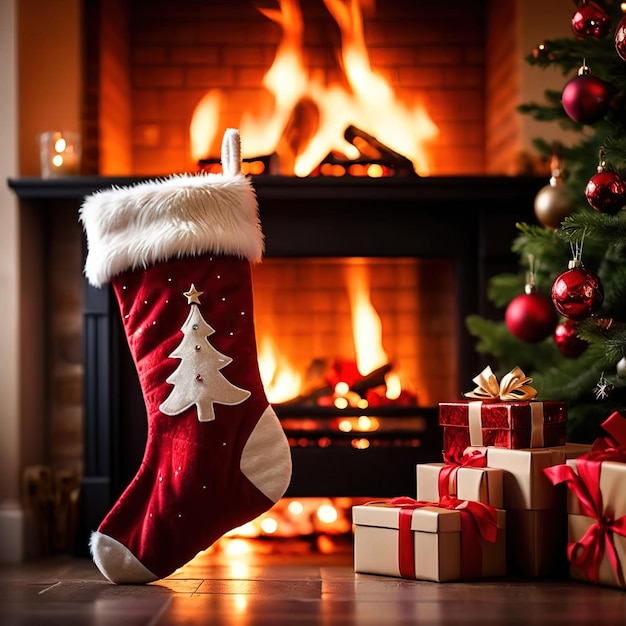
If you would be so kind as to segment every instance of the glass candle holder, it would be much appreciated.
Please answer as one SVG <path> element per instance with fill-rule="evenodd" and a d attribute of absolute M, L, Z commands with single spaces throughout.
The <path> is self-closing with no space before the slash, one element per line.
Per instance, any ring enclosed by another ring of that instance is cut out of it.
<path fill-rule="evenodd" d="M 49 178 L 79 175 L 81 170 L 81 159 L 82 153 L 80 133 L 69 131 L 49 131 L 40 134 L 40 152 L 41 174 L 42 178 Z"/>

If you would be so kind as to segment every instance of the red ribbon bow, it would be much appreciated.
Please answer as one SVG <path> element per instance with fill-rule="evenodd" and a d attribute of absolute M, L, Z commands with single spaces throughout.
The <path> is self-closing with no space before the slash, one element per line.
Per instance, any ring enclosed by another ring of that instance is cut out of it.
<path fill-rule="evenodd" d="M 457 475 L 460 467 L 487 467 L 487 460 L 485 450 L 474 448 L 466 448 L 462 453 L 460 447 L 455 447 L 449 453 L 444 453 L 443 457 L 446 464 L 440 471 L 438 479 L 439 498 L 454 496 L 455 498 L 457 494 Z"/>
<path fill-rule="evenodd" d="M 589 580 L 595 582 L 599 581 L 599 569 L 605 553 L 614 572 L 618 586 L 625 587 L 624 577 L 613 539 L 613 532 L 626 537 L 626 515 L 614 521 L 611 516 L 605 516 L 603 512 L 602 496 L 599 483 L 602 463 L 580 457 L 576 461 L 577 473 L 568 465 L 558 465 L 543 470 L 554 485 L 564 482 L 580 501 L 582 513 L 596 520 L 587 530 L 580 540 L 568 544 L 568 557 L 571 563 L 581 568 L 586 574 Z"/>
<path fill-rule="evenodd" d="M 449 496 L 444 496 L 437 502 L 421 502 L 405 496 L 393 498 L 390 505 L 400 507 L 399 526 L 398 555 L 400 575 L 405 578 L 416 579 L 415 564 L 414 535 L 411 529 L 413 511 L 418 508 L 429 507 L 436 507 L 459 511 L 461 523 L 461 578 L 474 578 L 480 576 L 482 572 L 482 552 L 481 539 L 492 543 L 496 541 L 498 532 L 497 515 L 496 510 L 490 506 L 482 503 L 465 501 Z"/>
<path fill-rule="evenodd" d="M 626 419 L 618 412 L 614 412 L 602 423 L 602 427 L 609 435 L 597 438 L 592 447 L 591 452 L 580 458 L 598 461 L 612 461 L 626 463 Z"/>

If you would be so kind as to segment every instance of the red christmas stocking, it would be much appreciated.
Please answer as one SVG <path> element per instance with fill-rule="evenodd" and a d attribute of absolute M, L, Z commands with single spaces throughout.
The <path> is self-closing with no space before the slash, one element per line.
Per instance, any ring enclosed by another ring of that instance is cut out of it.
<path fill-rule="evenodd" d="M 91 537 L 90 545 L 94 561 L 106 578 L 116 583 L 147 583 L 169 575 L 231 529 L 253 519 L 271 507 L 284 493 L 291 477 L 291 459 L 288 443 L 278 420 L 265 395 L 259 373 L 255 341 L 250 263 L 259 261 L 264 247 L 256 200 L 251 184 L 240 172 L 239 134 L 230 128 L 224 136 L 222 159 L 224 174 L 185 175 L 94 194 L 85 200 L 80 212 L 89 247 L 84 273 L 95 287 L 111 282 L 117 297 L 128 343 L 138 372 L 147 411 L 148 438 L 142 463 L 136 476 Z"/>

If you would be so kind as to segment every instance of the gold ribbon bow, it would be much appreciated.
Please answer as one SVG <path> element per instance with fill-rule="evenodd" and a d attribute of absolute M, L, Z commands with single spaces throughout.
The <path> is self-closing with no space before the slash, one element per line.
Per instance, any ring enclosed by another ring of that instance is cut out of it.
<path fill-rule="evenodd" d="M 499 399 L 503 401 L 512 400 L 532 400 L 537 395 L 538 391 L 526 383 L 532 382 L 532 378 L 527 377 L 519 367 L 516 367 L 504 376 L 499 384 L 489 365 L 488 366 L 477 376 L 472 380 L 478 385 L 473 391 L 463 394 L 467 397 L 474 398 L 481 400 L 490 399 L 495 400 Z"/>

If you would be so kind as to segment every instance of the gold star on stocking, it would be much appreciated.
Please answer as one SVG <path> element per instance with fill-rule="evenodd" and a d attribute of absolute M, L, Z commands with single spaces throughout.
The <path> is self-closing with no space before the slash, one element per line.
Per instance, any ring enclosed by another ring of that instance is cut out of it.
<path fill-rule="evenodd" d="M 190 305 L 194 303 L 200 305 L 200 297 L 205 292 L 196 290 L 195 285 L 192 283 L 189 291 L 182 293 L 187 299 L 187 303 Z"/>

